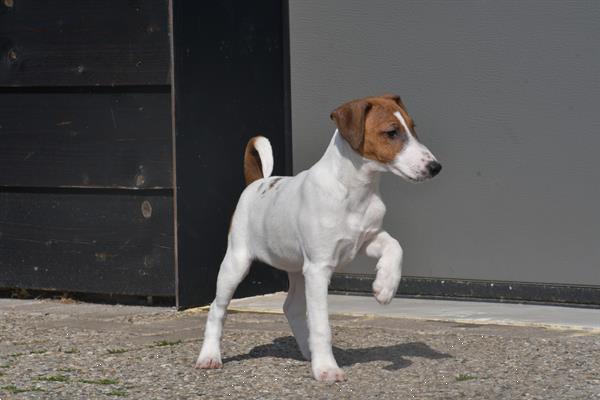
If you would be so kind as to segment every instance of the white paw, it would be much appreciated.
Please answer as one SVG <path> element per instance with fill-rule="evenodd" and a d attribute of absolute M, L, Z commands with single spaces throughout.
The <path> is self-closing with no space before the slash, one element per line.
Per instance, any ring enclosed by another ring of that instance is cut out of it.
<path fill-rule="evenodd" d="M 393 278 L 386 275 L 381 277 L 379 272 L 372 286 L 375 298 L 380 304 L 389 304 L 394 297 L 396 293 L 398 286 L 397 280 Z"/>
<path fill-rule="evenodd" d="M 223 365 L 221 360 L 220 357 L 209 357 L 203 358 L 199 357 L 195 365 L 195 368 L 200 369 L 218 369 L 222 368 Z"/>
<path fill-rule="evenodd" d="M 195 368 L 204 369 L 217 369 L 222 368 L 223 364 L 221 360 L 220 349 L 209 346 L 203 345 L 199 356 L 195 364 Z"/>
<path fill-rule="evenodd" d="M 343 371 L 339 367 L 335 366 L 329 367 L 319 367 L 313 368 L 313 375 L 317 381 L 333 383 L 334 382 L 340 382 L 345 381 L 345 375 Z"/>

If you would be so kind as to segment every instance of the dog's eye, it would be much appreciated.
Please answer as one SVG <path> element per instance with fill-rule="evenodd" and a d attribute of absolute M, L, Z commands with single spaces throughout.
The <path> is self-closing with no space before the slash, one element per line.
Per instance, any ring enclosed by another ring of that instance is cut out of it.
<path fill-rule="evenodd" d="M 396 138 L 399 134 L 398 130 L 394 129 L 394 130 L 387 131 L 385 132 L 388 137 L 391 138 Z"/>

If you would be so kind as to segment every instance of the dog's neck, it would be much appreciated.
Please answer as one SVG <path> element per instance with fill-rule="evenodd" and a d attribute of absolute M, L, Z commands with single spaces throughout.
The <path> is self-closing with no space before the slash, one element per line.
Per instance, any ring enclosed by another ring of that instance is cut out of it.
<path fill-rule="evenodd" d="M 330 143 L 321 159 L 315 164 L 320 174 L 327 174 L 343 185 L 351 195 L 361 197 L 371 193 L 379 193 L 379 179 L 380 173 L 384 170 L 383 166 L 375 161 L 367 159 L 355 151 L 341 135 L 338 130 L 336 130 Z"/>

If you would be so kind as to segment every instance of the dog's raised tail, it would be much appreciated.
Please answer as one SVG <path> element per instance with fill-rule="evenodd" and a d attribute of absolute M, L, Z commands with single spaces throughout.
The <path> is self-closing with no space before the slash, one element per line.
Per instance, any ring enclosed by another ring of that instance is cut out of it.
<path fill-rule="evenodd" d="M 260 136 L 255 136 L 249 140 L 245 150 L 244 159 L 244 173 L 246 184 L 248 185 L 254 181 L 263 178 L 271 176 L 273 168 L 273 152 L 269 141 L 266 137 Z"/>

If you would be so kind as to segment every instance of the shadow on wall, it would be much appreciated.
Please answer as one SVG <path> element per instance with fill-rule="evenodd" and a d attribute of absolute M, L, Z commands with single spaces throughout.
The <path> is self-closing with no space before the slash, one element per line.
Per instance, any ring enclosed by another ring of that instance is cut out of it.
<path fill-rule="evenodd" d="M 385 346 L 378 346 L 354 349 L 343 349 L 334 346 L 333 351 L 336 359 L 340 367 L 369 362 L 374 361 L 387 361 L 391 363 L 383 369 L 390 370 L 396 370 L 410 366 L 412 361 L 404 357 L 422 357 L 430 359 L 435 359 L 452 358 L 449 354 L 438 352 L 422 342 L 412 342 Z M 276 338 L 273 343 L 257 346 L 252 349 L 248 353 L 224 359 L 225 363 L 231 361 L 240 361 L 249 359 L 266 357 L 287 358 L 301 361 L 305 361 L 299 350 L 295 340 L 292 336 Z"/>

